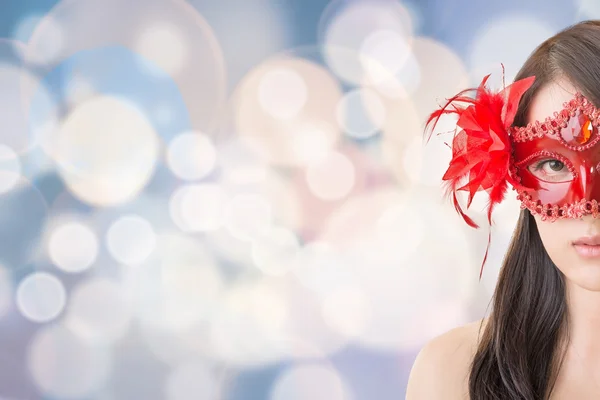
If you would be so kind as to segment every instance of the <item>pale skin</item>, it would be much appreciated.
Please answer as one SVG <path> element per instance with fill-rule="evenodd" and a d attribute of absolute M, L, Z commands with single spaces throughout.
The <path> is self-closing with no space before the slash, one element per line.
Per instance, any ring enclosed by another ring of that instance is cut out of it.
<path fill-rule="evenodd" d="M 566 347 L 566 355 L 552 393 L 551 400 L 600 399 L 600 261 L 596 259 L 585 259 L 579 256 L 573 247 L 572 242 L 583 236 L 600 235 L 600 220 L 587 215 L 581 219 L 560 219 L 554 222 L 543 221 L 535 215 L 536 223 L 544 246 L 553 262 L 565 276 L 567 299 L 567 308 L 570 320 L 569 329 L 570 340 Z M 410 374 L 406 397 L 407 400 L 449 400 L 468 399 L 468 380 L 469 368 L 477 347 L 482 319 L 445 333 L 428 342 L 418 354 Z M 576 90 L 566 79 L 560 79 L 543 87 L 534 98 L 530 108 L 529 121 L 542 120 L 563 108 L 563 103 L 574 97 Z"/>

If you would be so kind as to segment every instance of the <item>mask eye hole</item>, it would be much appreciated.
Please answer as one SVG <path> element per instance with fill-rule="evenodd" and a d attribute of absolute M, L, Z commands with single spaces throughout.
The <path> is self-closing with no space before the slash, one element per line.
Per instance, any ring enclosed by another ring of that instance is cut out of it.
<path fill-rule="evenodd" d="M 536 161 L 528 166 L 528 170 L 537 178 L 543 181 L 556 183 L 561 182 L 567 182 L 574 179 L 574 175 L 572 170 L 566 163 L 561 160 L 553 158 L 548 158 Z"/>

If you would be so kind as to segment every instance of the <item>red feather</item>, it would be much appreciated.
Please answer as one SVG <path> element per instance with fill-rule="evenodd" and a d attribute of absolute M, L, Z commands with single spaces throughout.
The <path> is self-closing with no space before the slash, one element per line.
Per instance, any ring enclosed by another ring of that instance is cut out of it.
<path fill-rule="evenodd" d="M 445 197 L 452 196 L 454 207 L 467 224 L 475 228 L 480 228 L 463 210 L 457 198 L 457 192 L 461 190 L 468 191 L 467 210 L 470 206 L 477 191 L 487 191 L 489 195 L 487 207 L 487 215 L 490 226 L 490 234 L 486 251 L 480 273 L 480 279 L 487 256 L 491 237 L 492 214 L 494 207 L 504 199 L 509 183 L 515 188 L 526 189 L 513 179 L 509 173 L 512 142 L 508 131 L 513 122 L 521 97 L 531 86 L 535 80 L 533 76 L 517 81 L 498 92 L 491 91 L 486 85 L 490 75 L 483 78 L 479 87 L 464 90 L 447 100 L 445 104 L 428 117 L 425 128 L 427 143 L 437 123 L 443 115 L 454 114 L 458 116 L 457 126 L 452 143 L 452 159 L 443 177 Z M 427 135 L 429 125 L 433 125 Z M 471 98 L 470 93 L 475 93 Z M 460 184 L 465 179 L 466 183 Z"/>

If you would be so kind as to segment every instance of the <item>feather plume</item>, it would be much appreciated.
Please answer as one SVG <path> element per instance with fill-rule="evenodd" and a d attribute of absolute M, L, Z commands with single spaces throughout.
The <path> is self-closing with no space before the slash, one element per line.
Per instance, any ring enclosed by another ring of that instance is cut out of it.
<path fill-rule="evenodd" d="M 478 87 L 464 90 L 447 100 L 445 104 L 430 114 L 425 126 L 426 140 L 428 141 L 439 120 L 443 115 L 454 114 L 458 116 L 457 125 L 452 142 L 452 159 L 442 179 L 446 198 L 451 196 L 456 210 L 468 225 L 474 228 L 480 228 L 463 210 L 457 198 L 458 191 L 468 191 L 467 210 L 478 191 L 485 191 L 490 195 L 487 207 L 487 216 L 490 229 L 488 244 L 480 272 L 480 280 L 488 253 L 491 236 L 492 213 L 495 206 L 505 198 L 509 183 L 517 189 L 527 189 L 519 184 L 509 173 L 512 145 L 509 129 L 513 122 L 521 97 L 534 82 L 534 76 L 517 81 L 500 91 L 495 92 L 489 89 L 486 85 L 490 75 L 486 75 Z"/>

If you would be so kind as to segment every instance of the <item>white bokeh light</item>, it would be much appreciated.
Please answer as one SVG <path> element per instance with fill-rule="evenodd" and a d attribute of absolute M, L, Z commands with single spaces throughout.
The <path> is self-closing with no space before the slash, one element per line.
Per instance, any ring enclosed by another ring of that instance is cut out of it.
<path fill-rule="evenodd" d="M 86 398 L 102 387 L 105 383 L 111 371 L 111 354 L 107 348 L 95 346 L 83 341 L 62 325 L 58 324 L 45 327 L 37 332 L 30 343 L 27 356 L 27 365 L 34 383 L 43 394 L 56 398 L 72 399 Z"/>
<path fill-rule="evenodd" d="M 52 104 L 55 102 L 49 90 L 37 75 L 23 65 L 25 61 L 11 60 L 13 56 L 5 56 L 20 51 L 26 52 L 26 47 L 18 42 L 12 42 L 5 39 L 0 39 L 0 52 L 2 56 L 0 63 L 0 86 L 2 90 L 0 94 L 0 116 L 2 120 L 2 129 L 0 133 L 0 171 L 4 170 L 0 179 L 0 185 L 6 188 L 11 185 L 15 178 L 14 174 L 19 172 L 25 166 L 19 165 L 21 160 L 14 155 L 21 155 L 33 149 L 40 131 L 54 126 L 56 119 L 56 114 L 46 112 L 42 117 L 30 103 L 24 92 L 29 88 L 36 88 L 36 100 L 40 103 Z"/>
<path fill-rule="evenodd" d="M 399 261 L 410 254 L 410 249 L 414 249 L 424 241 L 425 237 L 425 223 L 418 212 L 410 207 L 410 204 L 405 203 L 395 205 L 384 210 L 381 215 L 376 224 L 376 237 L 380 251 L 378 253 L 379 258 Z M 405 251 L 397 251 L 402 248 Z"/>
<path fill-rule="evenodd" d="M 283 340 L 283 330 L 288 320 L 292 318 L 289 312 L 283 287 L 272 277 L 266 278 L 241 280 L 230 286 L 225 294 L 219 311 L 211 321 L 210 332 L 210 343 L 216 358 L 230 364 L 242 366 L 256 366 L 267 365 L 280 360 L 287 355 L 286 345 Z"/>
<path fill-rule="evenodd" d="M 158 236 L 158 247 L 150 262 L 144 268 L 126 269 L 125 288 L 133 297 L 135 314 L 145 325 L 173 332 L 187 329 L 197 323 L 205 322 L 214 312 L 224 288 L 224 279 L 218 264 L 203 242 L 181 234 L 169 233 Z"/>
<path fill-rule="evenodd" d="M 346 265 L 342 256 L 330 243 L 316 241 L 309 243 L 302 247 L 298 260 L 297 267 L 292 271 L 300 283 L 307 288 L 315 292 L 321 297 L 325 297 L 330 293 L 336 291 L 339 287 L 344 287 L 354 282 L 353 278 Z"/>
<path fill-rule="evenodd" d="M 280 275 L 285 273 L 296 266 L 298 256 L 300 248 L 299 241 L 293 232 L 287 229 L 276 227 L 272 227 L 253 240 L 252 247 L 252 254 L 255 265 L 264 273 L 274 275 Z"/>
<path fill-rule="evenodd" d="M 449 165 L 452 155 L 452 151 L 445 143 L 451 145 L 452 139 L 451 134 L 441 137 L 432 136 L 431 140 L 425 145 L 420 137 L 416 136 L 411 140 L 409 145 L 404 149 L 404 156 L 402 159 L 402 165 L 406 173 L 411 180 L 416 183 L 420 183 L 428 186 L 437 187 L 441 187 L 442 178 Z M 441 131 L 441 122 L 436 129 Z"/>
<path fill-rule="evenodd" d="M 48 242 L 48 253 L 53 263 L 60 269 L 66 272 L 73 273 L 81 272 L 90 268 L 96 260 L 99 246 L 97 237 L 94 231 L 82 222 L 72 221 L 62 223 L 54 227 L 50 234 Z"/>
<path fill-rule="evenodd" d="M 372 191 L 347 202 L 330 218 L 319 240 L 334 243 L 344 257 L 346 273 L 354 275 L 354 283 L 350 279 L 350 287 L 360 288 L 368 302 L 365 313 L 368 323 L 357 326 L 354 340 L 368 347 L 383 350 L 400 350 L 413 349 L 425 343 L 424 331 L 430 326 L 428 314 L 439 302 L 450 301 L 462 302 L 469 298 L 476 283 L 478 271 L 474 264 L 465 233 L 464 222 L 459 219 L 451 206 L 441 207 L 438 201 L 418 192 L 406 192 L 391 187 Z M 409 213 L 417 213 L 417 218 L 411 217 Z M 410 237 L 414 228 L 415 238 Z M 436 251 L 430 251 L 433 243 Z M 410 327 L 406 325 L 406 321 L 411 321 Z"/>
<path fill-rule="evenodd" d="M 0 144 L 0 194 L 10 191 L 18 182 L 21 176 L 21 164 L 18 156 L 10 147 Z"/>
<path fill-rule="evenodd" d="M 351 392 L 347 384 L 337 371 L 331 367 L 323 364 L 307 364 L 305 365 L 296 365 L 291 367 L 279 375 L 271 390 L 269 400 L 351 400 L 352 396 Z"/>
<path fill-rule="evenodd" d="M 135 266 L 141 264 L 151 255 L 155 248 L 157 239 L 155 231 L 149 221 L 137 215 L 132 214 L 121 217 L 112 223 L 106 234 L 106 244 L 109 251 L 115 260 L 125 265 Z"/>
<path fill-rule="evenodd" d="M 40 323 L 51 321 L 61 314 L 66 304 L 66 291 L 61 281 L 53 275 L 43 272 L 37 272 L 29 275 L 22 280 L 19 284 L 16 291 L 16 303 L 19 310 L 24 317 L 32 321 Z"/>
<path fill-rule="evenodd" d="M 339 104 L 336 113 L 338 122 L 349 136 L 360 139 L 365 139 L 371 137 L 382 127 L 386 117 L 386 110 L 384 105 L 378 95 L 374 92 L 368 89 L 356 89 L 346 94 Z"/>
<path fill-rule="evenodd" d="M 297 115 L 303 107 L 307 101 L 308 91 L 306 83 L 300 74 L 289 68 L 277 68 L 266 72 L 259 83 L 258 92 L 258 100 L 263 109 L 274 118 L 285 119 L 291 118 Z"/>
<path fill-rule="evenodd" d="M 237 239 L 244 241 L 251 241 L 256 238 L 264 232 L 271 226 L 273 217 L 271 206 L 268 200 L 258 194 L 239 194 L 232 198 L 228 203 L 225 210 L 225 226 L 230 234 Z"/>
<path fill-rule="evenodd" d="M 66 100 L 71 107 L 75 107 L 90 99 L 94 96 L 98 94 L 98 92 L 93 83 L 88 79 L 80 75 L 76 75 L 69 79 L 66 83 L 64 88 Z"/>
<path fill-rule="evenodd" d="M 368 40 L 372 40 L 372 35 L 380 31 L 396 34 L 402 38 L 410 38 L 413 29 L 410 14 L 399 1 L 372 1 L 358 0 L 351 2 L 335 1 L 330 3 L 323 15 L 320 28 L 320 32 L 326 62 L 333 71 L 341 78 L 351 83 L 360 84 L 364 79 L 368 65 L 364 63 L 366 55 L 374 61 L 384 65 L 389 62 L 389 54 L 385 54 L 385 59 L 377 61 L 377 57 L 383 56 L 379 51 L 364 53 L 365 47 L 369 48 Z"/>
<path fill-rule="evenodd" d="M 142 110 L 135 104 L 123 98 L 107 96 L 96 96 L 79 105 L 66 117 L 59 128 L 47 134 L 41 141 L 43 149 L 57 163 L 59 172 L 71 192 L 86 203 L 104 206 L 121 204 L 131 200 L 146 186 L 154 172 L 159 152 L 159 142 L 158 135 Z"/>
<path fill-rule="evenodd" d="M 342 199 L 350 193 L 355 183 L 355 171 L 354 166 L 350 160 L 344 155 L 338 152 L 330 152 L 327 156 L 316 161 L 309 165 L 306 172 L 306 178 L 312 193 L 318 198 L 329 201 Z"/>
<path fill-rule="evenodd" d="M 42 19 L 42 15 L 31 14 L 19 20 L 15 28 L 12 33 L 11 37 L 24 43 L 28 42 L 30 36 L 37 24 L 39 24 Z"/>
<path fill-rule="evenodd" d="M 303 124 L 299 124 L 294 128 L 293 139 L 293 149 L 296 159 L 300 161 L 302 165 L 307 165 L 325 157 L 332 151 L 336 143 L 331 139 L 335 137 L 334 132 L 340 128 L 335 128 L 327 123 L 315 121 L 311 121 Z"/>
<path fill-rule="evenodd" d="M 210 183 L 208 184 L 193 184 L 181 187 L 172 196 L 169 203 L 170 215 L 175 224 L 184 232 L 204 232 L 213 231 L 220 228 L 223 223 L 224 208 L 227 200 L 227 194 L 219 185 Z"/>
<path fill-rule="evenodd" d="M 245 76 L 236 89 L 231 102 L 231 116 L 234 130 L 245 138 L 250 138 L 259 150 L 262 159 L 270 164 L 290 166 L 304 165 L 306 160 L 304 150 L 299 155 L 296 146 L 303 138 L 306 131 L 317 129 L 322 136 L 320 143 L 336 143 L 340 138 L 340 130 L 335 119 L 335 109 L 342 95 L 342 89 L 339 81 L 323 66 L 299 56 L 280 55 L 265 61 Z M 289 85 L 291 80 L 294 87 L 306 87 L 306 95 L 302 94 L 303 90 L 296 88 L 293 93 L 282 93 L 284 88 L 275 88 L 278 80 L 283 80 L 287 82 L 280 85 Z M 293 71 L 293 73 L 276 73 L 274 77 L 269 78 L 272 71 Z M 295 78 L 290 78 L 290 74 L 299 75 Z M 304 82 L 303 86 L 299 83 L 298 78 Z"/>
<path fill-rule="evenodd" d="M 34 52 L 28 52 L 28 56 L 36 63 L 44 64 L 51 63 L 56 60 L 64 49 L 67 39 L 65 32 L 59 21 L 53 17 L 44 16 L 38 22 L 36 15 L 21 21 L 21 25 L 17 27 L 16 33 L 20 35 L 25 35 L 30 26 L 33 31 L 42 29 L 45 34 L 44 41 L 37 46 Z M 30 38 L 24 41 L 28 43 Z M 30 31 L 28 35 L 33 34 Z"/>
<path fill-rule="evenodd" d="M 71 294 L 65 321 L 65 325 L 81 338 L 87 341 L 106 343 L 111 343 L 121 338 L 128 330 L 132 316 L 132 306 L 130 297 L 126 294 L 124 288 L 117 283 L 106 279 L 97 278 L 82 283 L 75 287 Z"/>
<path fill-rule="evenodd" d="M 216 150 L 210 138 L 206 135 L 202 133 L 191 132 L 181 134 L 177 136 L 169 143 L 167 151 L 167 161 L 170 168 L 177 177 L 186 180 L 199 180 L 205 178 L 215 167 L 217 156 Z"/>
<path fill-rule="evenodd" d="M 167 377 L 165 390 L 166 400 L 186 400 L 199 398 L 206 399 L 217 399 L 221 398 L 221 387 L 215 374 L 206 364 L 198 362 L 187 362 L 189 363 L 178 365 Z"/>
<path fill-rule="evenodd" d="M 135 48 L 138 53 L 157 65 L 169 74 L 175 75 L 183 69 L 188 58 L 188 46 L 186 42 L 186 38 L 176 25 L 161 23 L 156 23 L 142 30 L 139 34 Z"/>
<path fill-rule="evenodd" d="M 412 44 L 404 37 L 396 32 L 387 30 L 378 30 L 369 35 L 362 44 L 361 53 L 361 61 L 366 72 L 365 83 L 371 86 L 384 96 L 391 98 L 406 98 L 416 90 L 420 84 L 421 74 L 420 67 L 412 50 Z"/>
<path fill-rule="evenodd" d="M 267 171 L 267 164 L 262 155 L 260 146 L 252 138 L 235 136 L 225 143 L 219 146 L 219 164 L 222 175 L 221 179 L 227 184 L 236 185 L 244 185 L 255 184 L 264 181 Z"/>
<path fill-rule="evenodd" d="M 501 63 L 505 65 L 506 71 L 505 81 L 507 85 L 511 82 L 522 65 L 530 54 L 537 46 L 555 33 L 554 27 L 547 25 L 546 21 L 533 15 L 521 14 L 498 17 L 482 26 L 481 31 L 474 35 L 474 39 L 468 61 L 472 84 L 479 84 L 485 75 L 493 73 L 488 82 L 489 87 L 498 89 L 502 87 Z"/>
<path fill-rule="evenodd" d="M 364 332 L 369 321 L 370 309 L 369 301 L 364 292 L 357 287 L 346 287 L 337 289 L 326 295 L 323 301 L 323 318 L 332 329 L 348 337 L 357 337 Z"/>

